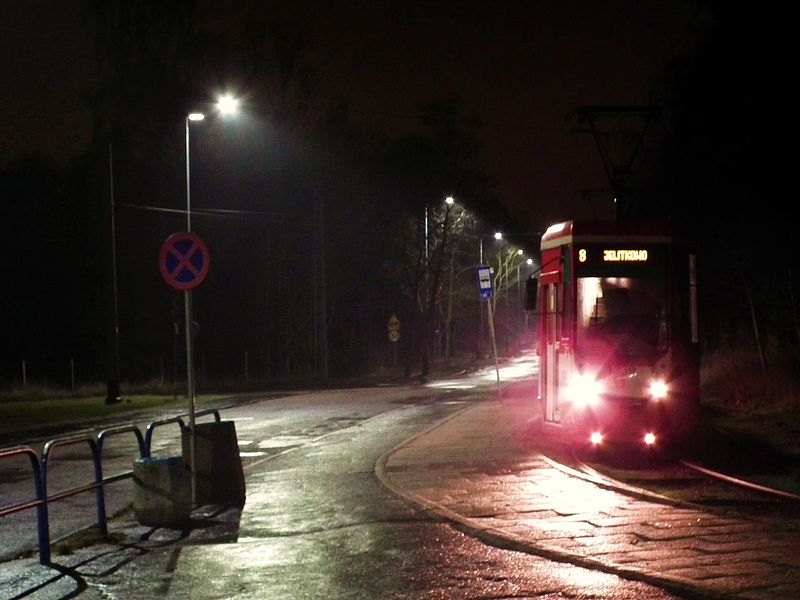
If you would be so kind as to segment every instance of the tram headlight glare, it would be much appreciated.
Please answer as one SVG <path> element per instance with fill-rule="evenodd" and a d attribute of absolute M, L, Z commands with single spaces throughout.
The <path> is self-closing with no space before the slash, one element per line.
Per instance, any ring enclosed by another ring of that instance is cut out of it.
<path fill-rule="evenodd" d="M 669 389 L 667 384 L 664 380 L 660 379 L 656 379 L 651 382 L 649 386 L 649 393 L 651 397 L 655 400 L 660 400 L 666 397 L 668 393 Z"/>
<path fill-rule="evenodd" d="M 602 384 L 589 374 L 576 373 L 571 377 L 567 391 L 567 397 L 573 402 L 574 406 L 581 408 L 589 406 L 594 406 L 598 404 L 600 400 L 600 396 L 603 392 L 603 388 Z"/>

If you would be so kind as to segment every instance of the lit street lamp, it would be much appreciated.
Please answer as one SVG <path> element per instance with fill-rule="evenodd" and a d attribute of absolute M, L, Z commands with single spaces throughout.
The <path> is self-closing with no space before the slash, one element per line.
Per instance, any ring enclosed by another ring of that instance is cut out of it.
<path fill-rule="evenodd" d="M 190 466 L 192 477 L 192 505 L 196 500 L 196 444 L 195 421 L 195 385 L 193 355 L 192 324 L 192 304 L 191 289 L 186 289 L 184 293 L 185 333 L 187 380 L 187 394 L 189 402 L 190 428 Z M 191 195 L 190 172 L 190 122 L 199 122 L 205 119 L 204 113 L 194 112 L 188 114 L 185 119 L 186 199 L 186 229 L 187 233 L 191 232 Z M 238 111 L 239 101 L 229 95 L 224 95 L 218 100 L 217 107 L 218 112 L 224 116 L 234 115 Z"/>
<path fill-rule="evenodd" d="M 434 296 L 438 294 L 437 290 L 431 289 L 429 285 L 430 277 L 430 246 L 429 242 L 430 232 L 430 227 L 429 223 L 431 206 L 427 202 L 424 207 L 423 234 L 423 258 L 424 258 L 422 275 L 419 284 L 423 288 L 424 305 L 422 309 L 424 317 L 423 322 L 423 378 L 428 372 L 428 354 L 430 350 L 430 341 L 431 303 L 435 301 Z M 440 241 L 439 251 L 444 254 L 446 245 L 448 217 L 451 209 L 455 203 L 453 196 L 447 196 L 444 201 L 447 206 L 444 217 L 441 222 L 442 234 Z M 436 211 L 434 206 L 434 224 L 436 227 Z M 451 272 L 452 270 L 452 251 L 451 253 Z"/>
<path fill-rule="evenodd" d="M 238 113 L 240 105 L 240 101 L 229 94 L 219 97 L 217 104 L 217 109 L 220 114 L 224 116 L 232 116 Z"/>
<path fill-rule="evenodd" d="M 479 236 L 479 264 L 483 264 L 483 238 L 488 236 Z M 493 236 L 494 240 L 502 240 L 504 235 L 500 232 L 495 232 Z"/>
<path fill-rule="evenodd" d="M 426 203 L 424 209 L 424 254 L 426 269 L 428 264 L 429 254 L 429 204 Z M 447 196 L 444 201 L 448 207 L 452 207 L 455 203 L 454 196 Z"/>

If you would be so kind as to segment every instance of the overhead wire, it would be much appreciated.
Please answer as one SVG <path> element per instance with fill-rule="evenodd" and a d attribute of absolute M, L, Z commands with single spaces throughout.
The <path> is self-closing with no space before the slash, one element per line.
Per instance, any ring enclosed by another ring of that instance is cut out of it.
<path fill-rule="evenodd" d="M 197 215 L 215 217 L 258 217 L 270 220 L 277 220 L 291 218 L 295 216 L 287 213 L 231 209 L 205 208 L 193 208 L 191 210 L 191 215 Z M 155 212 L 179 214 L 186 214 L 188 210 L 163 207 L 133 204 L 119 204 L 117 205 L 126 208 Z"/>

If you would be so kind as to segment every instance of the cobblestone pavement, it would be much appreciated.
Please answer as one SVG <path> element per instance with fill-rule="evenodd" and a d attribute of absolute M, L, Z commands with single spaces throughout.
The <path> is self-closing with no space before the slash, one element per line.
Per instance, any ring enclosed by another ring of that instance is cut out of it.
<path fill-rule="evenodd" d="M 468 408 L 386 454 L 376 466 L 376 473 L 385 485 L 408 500 L 435 513 L 486 542 L 659 585 L 681 596 L 715 598 L 800 599 L 800 523 L 783 520 L 724 516 L 686 504 L 622 493 L 600 486 L 558 467 L 537 451 L 530 388 L 511 386 L 499 397 Z"/>

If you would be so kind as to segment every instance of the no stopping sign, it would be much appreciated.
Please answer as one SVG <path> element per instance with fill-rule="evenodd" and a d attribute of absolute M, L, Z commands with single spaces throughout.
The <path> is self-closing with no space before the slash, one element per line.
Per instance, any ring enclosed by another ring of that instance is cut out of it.
<path fill-rule="evenodd" d="M 201 284 L 205 279 L 209 270 L 210 258 L 208 249 L 204 241 L 196 234 L 192 232 L 182 232 L 171 235 L 162 246 L 159 259 L 160 272 L 167 284 L 178 290 L 190 290 Z"/>

